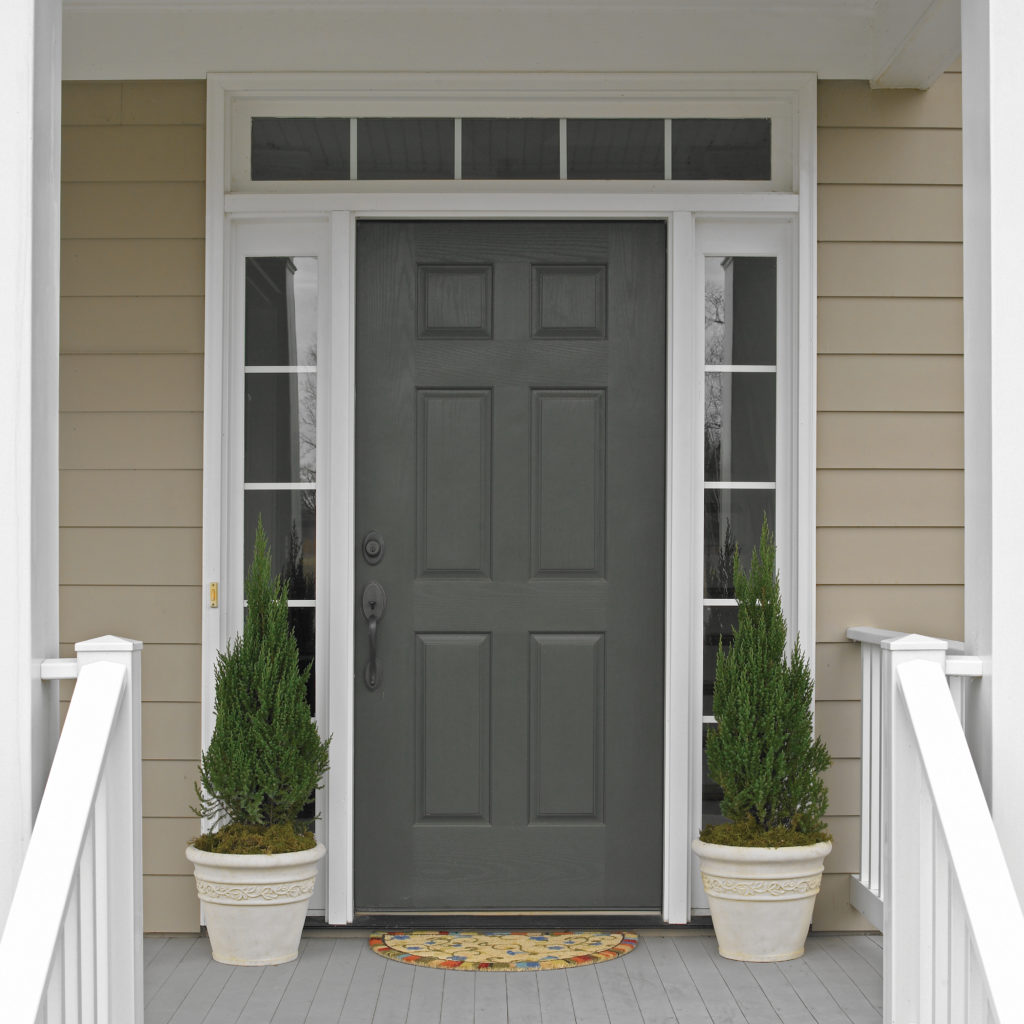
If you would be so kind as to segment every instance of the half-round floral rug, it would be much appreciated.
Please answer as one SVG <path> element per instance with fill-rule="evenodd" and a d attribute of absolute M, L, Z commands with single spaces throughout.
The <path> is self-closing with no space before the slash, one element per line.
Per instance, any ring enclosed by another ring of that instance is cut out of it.
<path fill-rule="evenodd" d="M 629 953 L 638 943 L 634 933 L 610 931 L 454 931 L 420 931 L 375 933 L 369 940 L 371 949 L 383 957 L 414 965 L 451 970 L 476 971 L 530 971 L 569 968 L 606 961 Z"/>

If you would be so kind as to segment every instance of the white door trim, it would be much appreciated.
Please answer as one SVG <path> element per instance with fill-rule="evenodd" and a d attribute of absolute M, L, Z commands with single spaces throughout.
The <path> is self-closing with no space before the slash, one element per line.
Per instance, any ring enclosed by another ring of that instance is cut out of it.
<path fill-rule="evenodd" d="M 356 222 L 363 218 L 514 218 L 661 219 L 668 227 L 666 520 L 664 864 L 663 916 L 670 924 L 688 921 L 694 897 L 689 868 L 695 811 L 699 812 L 700 748 L 699 691 L 689 683 L 701 673 L 701 525 L 703 390 L 703 342 L 696 311 L 703 310 L 703 296 L 697 294 L 696 235 L 700 220 L 792 224 L 792 364 L 789 369 L 793 427 L 785 452 L 780 434 L 780 457 L 790 468 L 789 557 L 781 572 L 791 580 L 791 620 L 814 654 L 814 280 L 816 87 L 812 76 L 789 82 L 796 111 L 793 147 L 797 193 L 754 193 L 494 192 L 335 192 L 312 195 L 242 195 L 229 193 L 228 151 L 230 128 L 229 76 L 212 76 L 208 84 L 206 369 L 204 493 L 204 583 L 227 580 L 230 495 L 225 491 L 231 444 L 227 423 L 230 383 L 224 359 L 230 317 L 224 291 L 233 258 L 229 224 L 329 217 L 330 278 L 331 371 L 320 386 L 330 387 L 329 458 L 320 514 L 330 533 L 333 564 L 320 602 L 338 628 L 330 638 L 330 686 L 323 685 L 329 731 L 333 734 L 332 766 L 324 804 L 328 848 L 326 914 L 329 924 L 353 921 L 353 787 L 354 457 L 354 254 Z M 234 629 L 227 615 L 203 601 L 203 744 L 208 743 L 213 721 L 213 659 Z"/>

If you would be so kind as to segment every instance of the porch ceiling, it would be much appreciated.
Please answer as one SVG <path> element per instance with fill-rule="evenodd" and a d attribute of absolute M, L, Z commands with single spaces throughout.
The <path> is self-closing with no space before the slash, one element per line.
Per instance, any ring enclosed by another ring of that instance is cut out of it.
<path fill-rule="evenodd" d="M 960 49 L 960 0 L 519 0 L 238 0 L 64 0 L 64 78 L 71 79 L 160 78 L 202 77 L 213 71 L 437 71 L 813 71 L 823 78 L 870 79 L 877 86 L 925 88 L 954 61 Z"/>

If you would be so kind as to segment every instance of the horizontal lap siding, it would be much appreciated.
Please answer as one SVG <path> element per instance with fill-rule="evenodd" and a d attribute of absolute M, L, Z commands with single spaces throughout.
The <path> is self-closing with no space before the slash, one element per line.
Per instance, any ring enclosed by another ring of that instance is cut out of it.
<path fill-rule="evenodd" d="M 61 653 L 72 655 L 74 641 L 107 632 L 143 640 L 143 849 L 145 930 L 149 931 L 197 931 L 198 905 L 183 846 L 199 825 L 189 809 L 200 749 L 204 243 L 205 87 L 203 82 L 66 82 L 63 101 L 61 320 Z M 61 697 L 69 700 L 73 684 L 64 684 Z"/>
<path fill-rule="evenodd" d="M 859 870 L 860 667 L 858 647 L 844 639 L 849 625 L 867 625 L 960 638 L 963 630 L 963 451 L 961 115 L 959 74 L 949 73 L 926 92 L 873 90 L 864 82 L 819 82 L 817 493 L 817 726 L 835 758 L 830 774 L 830 825 L 836 841 L 814 915 L 817 929 L 863 928 L 867 923 L 849 907 L 847 874 Z"/>

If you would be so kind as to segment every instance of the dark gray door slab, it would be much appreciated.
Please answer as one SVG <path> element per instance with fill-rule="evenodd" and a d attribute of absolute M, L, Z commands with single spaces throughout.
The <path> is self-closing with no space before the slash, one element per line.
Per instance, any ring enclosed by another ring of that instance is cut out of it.
<path fill-rule="evenodd" d="M 355 899 L 358 911 L 507 910 L 655 910 L 661 907 L 663 786 L 666 233 L 661 222 L 363 222 L 357 233 Z M 360 598 L 372 580 L 386 592 L 386 608 L 376 627 L 377 689 L 363 682 L 371 641 Z M 384 548 L 378 562 L 364 556 L 362 539 L 374 530 Z"/>

